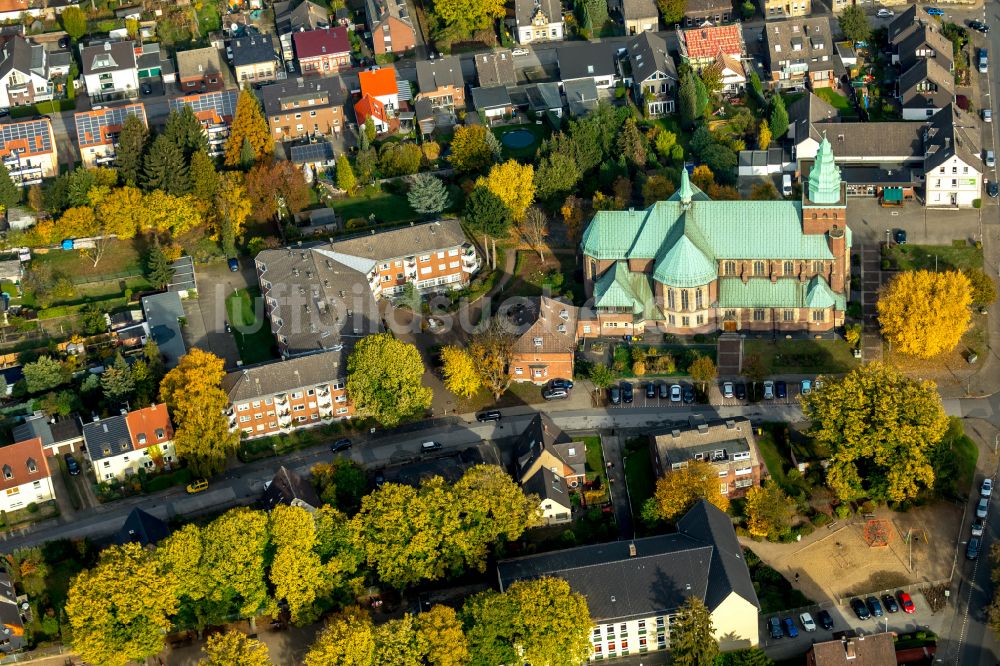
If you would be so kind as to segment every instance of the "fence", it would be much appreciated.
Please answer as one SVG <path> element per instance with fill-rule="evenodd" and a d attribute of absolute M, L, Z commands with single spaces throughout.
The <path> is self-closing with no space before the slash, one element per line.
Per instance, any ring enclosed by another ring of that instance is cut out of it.
<path fill-rule="evenodd" d="M 11 654 L 0 659 L 0 664 L 28 663 L 35 660 L 65 654 L 72 654 L 70 649 L 61 645 L 56 645 L 48 647 L 36 649 L 28 652 Z"/>

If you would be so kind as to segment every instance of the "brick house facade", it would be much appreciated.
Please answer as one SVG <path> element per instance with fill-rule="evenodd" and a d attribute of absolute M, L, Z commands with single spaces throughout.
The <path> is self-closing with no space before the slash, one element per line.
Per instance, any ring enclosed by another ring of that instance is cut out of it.
<path fill-rule="evenodd" d="M 509 369 L 513 381 L 541 384 L 555 378 L 572 379 L 573 375 L 578 309 L 569 304 L 542 295 L 514 308 L 508 315 L 509 323 L 523 329 L 514 342 Z"/>
<path fill-rule="evenodd" d="M 351 51 L 347 27 L 337 26 L 296 33 L 293 37 L 296 56 L 300 66 L 300 70 L 304 76 L 325 76 L 350 67 L 351 63 L 350 51 Z"/>
<path fill-rule="evenodd" d="M 289 80 L 264 87 L 261 92 L 264 110 L 274 139 L 278 141 L 287 141 L 315 135 L 340 135 L 344 125 L 343 102 L 347 94 L 338 77 L 314 78 L 300 78 Z"/>

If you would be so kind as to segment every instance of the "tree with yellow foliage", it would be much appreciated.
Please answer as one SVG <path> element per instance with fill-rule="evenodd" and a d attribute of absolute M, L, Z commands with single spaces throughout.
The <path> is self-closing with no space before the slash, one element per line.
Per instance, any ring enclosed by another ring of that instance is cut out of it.
<path fill-rule="evenodd" d="M 320 610 L 315 603 L 330 591 L 331 586 L 320 559 L 314 550 L 317 540 L 315 526 L 311 514 L 301 507 L 277 505 L 270 514 L 270 531 L 272 546 L 275 550 L 270 570 L 270 578 L 276 600 L 287 602 L 292 623 L 298 625 L 310 623 L 319 618 Z"/>
<path fill-rule="evenodd" d="M 457 127 L 450 145 L 451 153 L 448 158 L 455 171 L 459 173 L 481 172 L 497 161 L 499 156 L 496 147 L 496 139 L 488 128 L 481 125 L 462 125 Z"/>
<path fill-rule="evenodd" d="M 254 161 L 259 161 L 273 154 L 273 141 L 269 127 L 256 96 L 248 89 L 243 89 L 239 95 L 234 118 L 230 128 L 230 134 L 225 146 L 224 164 L 228 167 L 250 166 L 243 164 L 244 145 L 248 144 L 254 157 Z"/>
<path fill-rule="evenodd" d="M 375 630 L 369 614 L 358 606 L 352 606 L 330 616 L 325 627 L 310 648 L 305 657 L 305 666 L 373 666 L 375 657 Z"/>
<path fill-rule="evenodd" d="M 464 666 L 471 661 L 467 640 L 455 610 L 448 606 L 434 605 L 429 611 L 422 613 L 416 618 L 418 641 L 426 649 L 426 662 L 433 666 Z"/>
<path fill-rule="evenodd" d="M 174 444 L 179 458 L 186 461 L 198 476 L 210 476 L 221 472 L 225 467 L 227 458 L 235 452 L 238 442 L 238 435 L 230 431 L 225 411 L 228 405 L 228 397 L 221 387 L 221 382 L 225 374 L 223 360 L 211 353 L 193 347 L 164 378 L 160 388 L 161 399 L 167 403 L 175 426 Z"/>
<path fill-rule="evenodd" d="M 924 488 L 933 487 L 934 473 L 930 456 L 933 449 L 943 438 L 948 428 L 948 420 L 934 382 L 908 378 L 893 367 L 880 362 L 873 362 L 857 368 L 840 380 L 825 379 L 823 385 L 802 398 L 803 414 L 813 422 L 809 433 L 817 445 L 831 450 L 830 465 L 827 471 L 827 483 L 841 501 L 852 501 L 860 498 L 898 502 L 913 498 Z"/>
<path fill-rule="evenodd" d="M 477 31 L 490 28 L 495 20 L 505 16 L 505 4 L 503 0 L 437 0 L 434 4 L 434 11 L 444 22 L 458 30 L 460 35 L 468 36 Z"/>
<path fill-rule="evenodd" d="M 512 380 L 509 367 L 513 354 L 514 337 L 504 319 L 498 315 L 494 315 L 485 329 L 474 336 L 469 346 L 469 352 L 478 370 L 484 386 L 493 394 L 496 401 L 506 391 Z"/>
<path fill-rule="evenodd" d="M 534 170 L 532 165 L 523 165 L 515 160 L 508 160 L 507 162 L 493 166 L 488 175 L 477 180 L 476 186 L 484 186 L 501 200 L 511 212 L 513 219 L 517 222 L 524 220 L 526 212 L 533 202 L 535 193 L 534 176 Z"/>
<path fill-rule="evenodd" d="M 381 333 L 367 336 L 357 343 L 347 362 L 347 393 L 359 414 L 373 418 L 386 427 L 394 427 L 404 419 L 421 414 L 430 407 L 432 400 L 432 389 L 422 385 L 424 366 L 419 352 L 414 345 L 397 339 L 390 333 Z"/>
<path fill-rule="evenodd" d="M 269 657 L 269 651 L 266 645 L 258 640 L 251 638 L 241 631 L 232 630 L 225 633 L 214 634 L 208 638 L 204 650 L 207 656 L 199 662 L 199 666 L 270 666 L 272 662 Z"/>
<path fill-rule="evenodd" d="M 692 460 L 685 467 L 667 472 L 657 481 L 654 497 L 648 500 L 649 506 L 644 508 L 642 517 L 649 519 L 654 517 L 668 521 L 675 521 L 700 500 L 705 499 L 723 511 L 728 510 L 729 498 L 720 492 L 720 485 L 717 471 L 706 461 Z"/>
<path fill-rule="evenodd" d="M 219 179 L 215 197 L 217 221 L 224 252 L 229 256 L 234 256 L 236 240 L 242 237 L 245 223 L 252 211 L 252 206 L 247 193 L 242 174 L 235 172 L 225 172 Z"/>
<path fill-rule="evenodd" d="M 955 348 L 968 328 L 971 315 L 969 308 L 972 301 L 971 283 L 965 275 L 956 271 L 935 272 L 920 270 L 902 272 L 882 289 L 877 305 L 879 321 L 883 334 L 896 351 L 919 358 L 927 359 Z"/>
<path fill-rule="evenodd" d="M 763 538 L 775 539 L 790 527 L 790 523 L 793 512 L 793 503 L 778 484 L 772 480 L 768 480 L 760 487 L 752 487 L 747 491 L 745 509 L 748 521 L 747 528 L 751 536 Z"/>
<path fill-rule="evenodd" d="M 441 350 L 441 358 L 443 366 L 444 382 L 447 389 L 459 397 L 468 398 L 476 394 L 482 387 L 482 380 L 477 367 L 471 355 L 466 349 L 452 345 L 448 345 Z"/>
<path fill-rule="evenodd" d="M 704 165 L 699 165 L 693 169 L 690 179 L 691 183 L 706 193 L 710 187 L 715 184 L 714 174 L 708 166 Z"/>

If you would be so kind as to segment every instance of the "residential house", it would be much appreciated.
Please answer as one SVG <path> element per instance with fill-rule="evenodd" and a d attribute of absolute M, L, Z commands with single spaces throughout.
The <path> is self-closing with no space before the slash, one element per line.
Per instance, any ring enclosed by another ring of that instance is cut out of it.
<path fill-rule="evenodd" d="M 598 106 L 599 96 L 596 85 L 593 79 L 585 78 L 563 83 L 563 90 L 565 95 L 570 116 L 577 117 L 584 115 Z"/>
<path fill-rule="evenodd" d="M 299 474 L 282 465 L 272 480 L 266 484 L 262 500 L 265 510 L 269 511 L 280 505 L 302 508 L 310 513 L 314 512 L 323 505 L 312 485 Z"/>
<path fill-rule="evenodd" d="M 0 469 L 2 473 L 0 480 L 0 511 L 8 512 L 25 508 L 31 504 L 49 501 L 56 497 L 51 479 L 51 473 L 43 447 L 41 439 L 36 437 L 31 439 L 0 447 Z"/>
<path fill-rule="evenodd" d="M 42 179 L 58 176 L 58 153 L 51 120 L 43 116 L 36 119 L 11 122 L 0 125 L 0 157 L 14 183 L 23 187 L 41 183 Z"/>
<path fill-rule="evenodd" d="M 593 80 L 597 88 L 606 89 L 611 88 L 622 79 L 619 64 L 619 44 L 607 42 L 599 42 L 580 45 L 567 45 L 556 48 L 556 58 L 561 81 L 565 86 L 565 82 L 589 79 Z"/>
<path fill-rule="evenodd" d="M 247 87 L 253 84 L 275 81 L 282 70 L 275 50 L 272 35 L 251 33 L 231 40 L 232 60 L 235 71 L 236 79 L 240 86 Z"/>
<path fill-rule="evenodd" d="M 128 412 L 84 424 L 83 433 L 87 455 L 90 460 L 98 483 L 115 479 L 123 480 L 135 475 L 142 469 L 149 471 L 168 469 L 176 462 L 176 453 L 173 442 L 173 430 L 166 404 L 161 403 L 142 409 Z"/>
<path fill-rule="evenodd" d="M 131 115 L 136 117 L 148 126 L 144 104 L 138 102 L 121 106 L 99 108 L 94 110 L 75 113 L 74 117 L 79 148 L 83 165 L 88 168 L 99 166 L 113 166 L 116 160 L 117 139 L 126 118 Z"/>
<path fill-rule="evenodd" d="M 684 26 L 688 28 L 711 25 L 718 25 L 730 22 L 733 17 L 733 2 L 726 0 L 687 0 L 684 11 Z"/>
<path fill-rule="evenodd" d="M 516 40 L 523 45 L 539 42 L 550 41 L 561 41 L 564 37 L 564 24 L 561 0 L 514 0 L 513 32 Z"/>
<path fill-rule="evenodd" d="M 814 642 L 806 654 L 805 661 L 806 666 L 892 666 L 905 663 L 926 663 L 933 659 L 933 647 L 929 653 L 923 649 L 918 650 L 917 659 L 911 661 L 907 660 L 897 659 L 897 652 L 895 648 L 896 634 L 891 632 L 874 633 L 859 636 L 850 631 L 848 635 L 828 641 Z"/>
<path fill-rule="evenodd" d="M 276 26 L 283 58 L 286 62 L 295 60 L 292 37 L 297 33 L 325 28 L 331 25 L 330 15 L 327 8 L 309 0 L 282 0 L 273 4 Z"/>
<path fill-rule="evenodd" d="M 178 85 L 182 93 L 199 93 L 220 91 L 227 87 L 227 82 L 230 76 L 228 66 L 224 63 L 222 55 L 219 49 L 211 47 L 176 52 Z"/>
<path fill-rule="evenodd" d="M 473 105 L 480 115 L 483 121 L 488 125 L 504 120 L 512 116 L 514 112 L 514 106 L 508 91 L 507 87 L 498 87 L 484 88 L 480 87 L 471 89 Z"/>
<path fill-rule="evenodd" d="M 388 111 L 383 103 L 377 98 L 369 94 L 365 94 L 354 104 L 355 117 L 357 125 L 360 128 L 365 125 L 369 119 L 371 119 L 376 132 L 380 134 L 390 132 L 392 115 Z"/>
<path fill-rule="evenodd" d="M 700 415 L 690 417 L 688 426 L 677 426 L 665 431 L 649 433 L 650 450 L 656 477 L 685 467 L 692 461 L 707 461 L 718 474 L 721 494 L 730 498 L 739 498 L 744 496 L 750 487 L 759 487 L 767 471 L 758 449 L 750 421 L 744 418 L 706 421 Z"/>
<path fill-rule="evenodd" d="M 955 92 L 954 75 L 942 66 L 938 60 L 933 58 L 925 58 L 919 60 L 903 73 L 897 81 L 897 94 L 902 110 L 902 120 L 926 120 L 955 102 Z"/>
<path fill-rule="evenodd" d="M 850 280 L 851 232 L 846 223 L 846 194 L 829 140 L 823 140 L 799 201 L 713 201 L 690 182 L 685 169 L 681 173 L 681 186 L 671 197 L 644 210 L 598 211 L 583 235 L 582 249 L 585 292 L 593 298 L 593 312 L 581 312 L 578 329 L 581 337 L 640 335 L 648 326 L 676 336 L 723 331 L 813 332 L 828 331 L 842 325 Z"/>
<path fill-rule="evenodd" d="M 295 52 L 301 73 L 305 76 L 324 76 L 338 72 L 351 66 L 351 48 L 347 27 L 337 26 L 296 33 L 293 37 Z"/>
<path fill-rule="evenodd" d="M 24 597 L 18 598 L 14 585 L 9 574 L 5 572 L 0 572 L 0 653 L 9 654 L 22 651 L 27 645 L 24 626 L 28 619 L 21 611 L 21 604 L 28 599 Z"/>
<path fill-rule="evenodd" d="M 362 97 L 366 95 L 372 96 L 385 106 L 389 111 L 397 111 L 400 106 L 400 94 L 396 70 L 391 66 L 387 66 L 374 70 L 362 71 L 358 73 L 358 78 Z"/>
<path fill-rule="evenodd" d="M 345 344 L 344 339 L 352 339 L 382 330 L 376 299 L 401 294 L 410 282 L 420 291 L 440 291 L 464 287 L 479 269 L 479 258 L 475 248 L 466 238 L 458 220 L 447 219 L 374 233 L 306 247 L 265 250 L 255 260 L 266 309 L 283 356 L 295 356 Z"/>
<path fill-rule="evenodd" d="M 315 426 L 350 417 L 354 408 L 349 404 L 345 388 L 348 351 L 344 350 L 345 342 L 352 347 L 354 342 L 334 337 L 337 349 L 308 349 L 303 356 L 242 369 L 228 374 L 223 379 L 222 386 L 229 398 L 228 416 L 230 428 L 246 438 L 265 436 L 298 428 Z"/>
<path fill-rule="evenodd" d="M 344 103 L 347 97 L 347 91 L 340 77 L 306 78 L 299 77 L 263 87 L 260 92 L 264 111 L 274 139 L 279 142 L 321 135 L 340 135 L 344 125 Z"/>
<path fill-rule="evenodd" d="M 135 507 L 131 510 L 121 528 L 115 535 L 113 540 L 116 545 L 125 545 L 131 543 L 137 543 L 144 547 L 153 546 L 170 535 L 169 525 L 164 521 L 139 507 Z"/>
<path fill-rule="evenodd" d="M 953 104 L 934 115 L 925 131 L 924 144 L 925 205 L 929 207 L 971 207 L 982 195 L 984 165 L 982 161 L 979 124 L 973 114 L 961 110 Z"/>
<path fill-rule="evenodd" d="M 455 124 L 457 111 L 465 109 L 465 83 L 459 58 L 455 56 L 450 56 L 431 61 L 418 61 L 416 69 L 419 92 L 415 101 L 418 106 L 422 100 L 427 100 L 435 127 L 448 127 Z"/>
<path fill-rule="evenodd" d="M 523 302 L 507 315 L 519 332 L 514 342 L 509 363 L 510 372 L 514 381 L 541 384 L 556 378 L 571 379 L 573 375 L 578 309 L 570 304 L 545 296 L 541 296 Z"/>
<path fill-rule="evenodd" d="M 613 0 L 611 4 L 620 16 L 626 35 L 632 36 L 647 31 L 657 31 L 659 26 L 659 13 L 654 0 Z"/>
<path fill-rule="evenodd" d="M 811 0 L 760 0 L 760 5 L 763 16 L 768 21 L 780 19 L 790 19 L 799 18 L 807 16 L 811 13 Z"/>
<path fill-rule="evenodd" d="M 572 521 L 572 504 L 569 498 L 570 489 L 581 489 L 586 480 L 586 444 L 582 441 L 575 441 L 556 425 L 546 413 L 539 413 L 534 416 L 515 444 L 515 468 L 517 479 L 525 494 L 538 497 L 541 516 L 548 525 Z"/>
<path fill-rule="evenodd" d="M 745 90 L 747 79 L 742 62 L 724 53 L 720 52 L 716 57 L 715 62 L 704 70 L 718 73 L 721 84 L 721 94 L 728 97 L 740 95 Z"/>
<path fill-rule="evenodd" d="M 365 0 L 365 11 L 368 25 L 371 32 L 373 52 L 377 55 L 392 53 L 400 54 L 415 48 L 416 42 L 415 29 L 405 0 Z"/>
<path fill-rule="evenodd" d="M 43 412 L 38 411 L 25 418 L 25 422 L 14 427 L 12 433 L 13 439 L 18 442 L 37 438 L 41 440 L 46 455 L 53 456 L 76 452 L 83 441 L 82 427 L 77 416 L 70 416 L 59 418 L 50 418 Z"/>
<path fill-rule="evenodd" d="M 169 291 L 163 293 L 142 297 L 142 308 L 153 340 L 157 345 L 167 368 L 171 369 L 179 363 L 180 358 L 186 354 L 186 346 L 183 339 L 181 328 L 181 323 L 185 317 L 178 291 Z"/>
<path fill-rule="evenodd" d="M 741 26 L 739 23 L 731 25 L 719 26 L 706 26 L 680 31 L 678 41 L 678 46 L 681 60 L 691 66 L 694 71 L 700 74 L 703 69 L 715 64 L 720 53 L 724 54 L 734 60 L 741 61 L 746 55 L 746 47 Z"/>
<path fill-rule="evenodd" d="M 828 17 L 790 20 L 771 23 L 765 25 L 766 63 L 771 75 L 770 86 L 779 90 L 800 89 L 809 86 L 813 89 L 837 86 L 834 71 L 834 48 Z"/>
<path fill-rule="evenodd" d="M 475 65 L 479 87 L 484 88 L 516 86 L 517 80 L 512 52 L 508 49 L 500 49 L 485 53 L 476 53 L 475 58 Z"/>
<path fill-rule="evenodd" d="M 563 102 L 559 84 L 555 82 L 541 82 L 523 87 L 529 110 L 537 116 L 541 116 L 549 113 L 554 114 L 557 118 L 561 118 L 563 114 Z"/>
<path fill-rule="evenodd" d="M 632 91 L 637 105 L 643 107 L 647 117 L 655 117 L 675 112 L 675 93 L 678 83 L 678 75 L 673 59 L 668 53 L 665 40 L 655 32 L 643 32 L 638 36 L 630 39 L 627 46 L 631 69 Z"/>
<path fill-rule="evenodd" d="M 107 42 L 82 47 L 80 53 L 84 83 L 91 100 L 96 102 L 134 98 L 138 95 L 139 87 L 138 65 L 134 41 Z"/>
<path fill-rule="evenodd" d="M 289 148 L 289 160 L 298 167 L 304 170 L 307 182 L 312 182 L 311 178 L 329 171 L 332 175 L 335 169 L 336 155 L 333 146 L 327 141 L 318 141 L 299 145 L 294 145 Z M 325 214 L 333 213 L 332 209 L 319 209 L 311 212 L 314 216 L 316 213 Z M 331 215 L 331 222 L 335 219 L 336 215 Z"/>
<path fill-rule="evenodd" d="M 234 118 L 239 93 L 235 90 L 219 90 L 219 91 L 188 95 L 169 99 L 168 103 L 171 111 L 180 111 L 182 107 L 189 106 L 200 122 L 208 143 L 208 154 L 213 157 L 221 156 L 224 152 L 226 142 L 229 136 L 230 126 Z"/>
<path fill-rule="evenodd" d="M 30 42 L 21 35 L 11 35 L 3 38 L 0 54 L 0 107 L 7 108 L 49 100 L 53 98 L 54 88 L 49 79 L 56 73 L 50 71 L 47 53 L 44 46 Z"/>
<path fill-rule="evenodd" d="M 176 82 L 176 73 L 174 67 L 165 50 L 161 51 L 159 42 L 147 41 L 136 47 L 137 75 L 140 82 L 144 80 L 160 78 L 165 82 Z"/>
<path fill-rule="evenodd" d="M 711 614 L 714 635 L 723 651 L 759 645 L 758 615 L 760 606 L 731 518 L 705 500 L 700 500 L 679 520 L 676 533 L 639 539 L 579 547 L 501 561 L 498 565 L 499 586 L 503 592 L 514 582 L 549 576 L 564 579 L 572 590 L 585 596 L 591 619 L 591 660 L 604 659 L 670 649 L 671 628 L 689 596 L 702 600 Z"/>
<path fill-rule="evenodd" d="M 945 70 L 952 71 L 954 55 L 952 43 L 943 35 L 941 23 L 927 13 L 925 9 L 917 5 L 910 5 L 891 21 L 888 27 L 888 37 L 892 63 L 900 65 L 901 71 L 909 69 L 916 61 L 929 58 L 937 60 Z"/>

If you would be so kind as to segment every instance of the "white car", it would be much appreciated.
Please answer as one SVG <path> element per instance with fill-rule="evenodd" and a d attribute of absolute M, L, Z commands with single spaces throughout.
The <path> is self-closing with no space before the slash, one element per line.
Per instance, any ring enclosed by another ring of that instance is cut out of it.
<path fill-rule="evenodd" d="M 512 56 L 525 56 L 530 54 L 529 50 L 525 48 L 516 48 L 512 50 Z"/>
<path fill-rule="evenodd" d="M 734 382 L 724 382 L 722 392 L 724 398 L 734 398 Z"/>
<path fill-rule="evenodd" d="M 987 498 L 991 497 L 992 491 L 992 485 L 993 487 L 992 479 L 988 478 L 982 482 L 981 489 L 981 496 Z"/>
<path fill-rule="evenodd" d="M 680 402 L 682 399 L 682 390 L 680 384 L 673 384 L 670 389 L 670 402 Z"/>
<path fill-rule="evenodd" d="M 992 123 L 992 110 L 988 108 L 982 109 L 982 117 L 984 122 L 988 123 Z"/>
<path fill-rule="evenodd" d="M 886 8 L 882 8 L 878 10 L 877 15 L 878 18 L 891 18 L 894 16 L 894 12 L 891 10 Z"/>
<path fill-rule="evenodd" d="M 774 381 L 768 380 L 763 383 L 764 393 L 764 400 L 770 400 L 774 399 Z"/>
<path fill-rule="evenodd" d="M 988 515 L 989 505 L 989 498 L 981 498 L 977 506 L 976 513 L 976 517 L 982 519 L 986 519 Z"/>
<path fill-rule="evenodd" d="M 818 629 L 810 613 L 807 612 L 800 614 L 799 618 L 803 627 L 806 632 L 814 632 Z"/>

